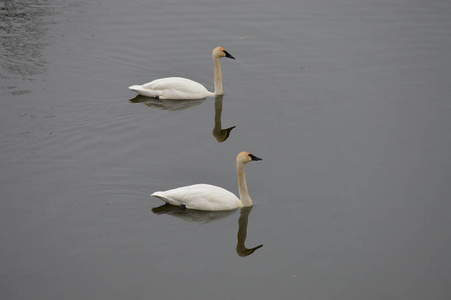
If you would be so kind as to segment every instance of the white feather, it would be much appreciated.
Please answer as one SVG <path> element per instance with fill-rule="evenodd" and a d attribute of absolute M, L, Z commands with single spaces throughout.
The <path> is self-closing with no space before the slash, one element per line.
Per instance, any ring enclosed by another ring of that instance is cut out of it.
<path fill-rule="evenodd" d="M 152 196 L 156 197 L 172 205 L 179 206 L 184 205 L 189 209 L 195 209 L 212 211 L 215 210 L 228 210 L 243 206 L 242 205 L 241 201 L 232 193 L 220 187 L 208 184 L 194 184 L 196 185 L 185 186 L 165 191 L 161 191 L 153 193 Z"/>
<path fill-rule="evenodd" d="M 138 94 L 149 97 L 153 97 L 163 99 L 199 99 L 214 95 L 214 93 L 210 92 L 201 84 L 189 79 L 178 77 L 171 77 L 167 78 L 158 79 L 143 85 L 138 85 L 130 86 L 129 89 L 136 91 Z"/>

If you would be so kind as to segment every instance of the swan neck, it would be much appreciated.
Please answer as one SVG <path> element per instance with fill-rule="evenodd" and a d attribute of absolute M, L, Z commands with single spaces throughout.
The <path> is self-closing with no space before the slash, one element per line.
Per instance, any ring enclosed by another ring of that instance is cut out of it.
<path fill-rule="evenodd" d="M 237 161 L 237 170 L 238 184 L 240 199 L 244 207 L 248 207 L 253 205 L 252 199 L 251 199 L 249 195 L 245 176 L 244 169 L 244 163 Z"/>
<path fill-rule="evenodd" d="M 217 95 L 223 95 L 222 78 L 221 67 L 220 63 L 219 58 L 218 56 L 213 56 L 214 66 L 214 85 L 215 89 L 214 94 Z"/>

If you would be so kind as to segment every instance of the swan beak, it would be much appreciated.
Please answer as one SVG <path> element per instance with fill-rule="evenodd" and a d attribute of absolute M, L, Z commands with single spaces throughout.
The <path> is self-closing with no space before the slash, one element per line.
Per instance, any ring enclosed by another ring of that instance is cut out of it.
<path fill-rule="evenodd" d="M 225 57 L 233 59 L 235 59 L 231 54 L 224 50 L 223 52 L 225 53 Z"/>
<path fill-rule="evenodd" d="M 232 130 L 233 129 L 237 126 L 233 126 L 231 127 L 230 127 L 226 129 L 225 129 L 227 133 L 226 139 L 227 138 L 228 138 L 230 134 L 230 133 Z"/>
<path fill-rule="evenodd" d="M 251 154 L 249 154 L 249 157 L 251 157 L 252 161 L 257 161 L 262 160 L 262 159 Z"/>

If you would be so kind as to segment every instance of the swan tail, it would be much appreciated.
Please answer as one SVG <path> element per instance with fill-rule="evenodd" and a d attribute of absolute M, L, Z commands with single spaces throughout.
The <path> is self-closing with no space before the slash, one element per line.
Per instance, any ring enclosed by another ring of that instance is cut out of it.
<path fill-rule="evenodd" d="M 150 195 L 153 197 L 155 197 L 160 199 L 166 202 L 168 202 L 168 199 L 161 193 L 163 192 L 155 192 Z"/>
<path fill-rule="evenodd" d="M 142 85 L 133 85 L 129 87 L 129 89 L 134 91 L 143 96 L 150 97 L 158 98 L 162 95 L 162 91 L 154 90 L 146 87 Z"/>
<path fill-rule="evenodd" d="M 159 191 L 152 194 L 150 195 L 157 198 L 158 198 L 163 201 L 171 205 L 177 206 L 181 206 L 179 205 L 183 204 L 176 201 L 175 201 L 171 198 L 164 195 L 164 192 Z"/>

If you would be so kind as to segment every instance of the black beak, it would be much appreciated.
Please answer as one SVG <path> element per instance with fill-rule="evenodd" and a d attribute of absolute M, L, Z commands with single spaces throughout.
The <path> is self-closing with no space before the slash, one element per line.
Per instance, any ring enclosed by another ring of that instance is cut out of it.
<path fill-rule="evenodd" d="M 251 154 L 249 154 L 249 158 L 250 156 L 253 161 L 257 161 L 262 160 L 262 159 Z"/>
<path fill-rule="evenodd" d="M 233 59 L 235 59 L 231 54 L 224 50 L 223 52 L 225 53 L 225 57 Z"/>

